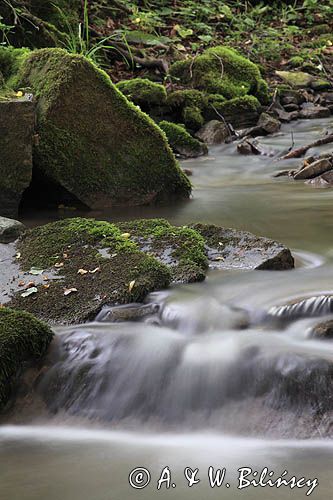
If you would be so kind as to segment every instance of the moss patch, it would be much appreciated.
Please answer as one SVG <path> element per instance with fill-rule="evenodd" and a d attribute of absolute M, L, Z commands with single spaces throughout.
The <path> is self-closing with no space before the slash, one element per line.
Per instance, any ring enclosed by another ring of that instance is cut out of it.
<path fill-rule="evenodd" d="M 167 287 L 171 279 L 169 268 L 151 256 L 141 252 L 135 242 L 129 240 L 118 227 L 110 223 L 88 219 L 75 218 L 60 221 L 29 230 L 22 236 L 17 248 L 21 255 L 21 266 L 25 271 L 33 267 L 58 271 L 58 279 L 37 287 L 38 292 L 24 299 L 19 292 L 10 303 L 11 307 L 25 309 L 52 323 L 70 323 L 81 322 L 93 318 L 105 303 L 121 304 L 142 301 L 149 292 Z M 65 291 L 73 288 L 78 290 L 65 296 Z M 77 273 L 81 269 L 88 271 L 83 274 Z"/>
<path fill-rule="evenodd" d="M 118 91 L 106 74 L 82 56 L 71 55 L 60 49 L 43 49 L 32 53 L 24 58 L 17 76 L 17 86 L 31 88 L 38 99 L 37 107 L 39 144 L 34 153 L 34 165 L 39 174 L 64 188 L 81 202 L 91 208 L 102 208 L 107 206 L 144 204 L 171 198 L 185 198 L 190 195 L 191 185 L 179 167 L 161 131 L 156 124 Z"/>
<path fill-rule="evenodd" d="M 26 312 L 20 312 L 6 308 L 0 308 L 0 410 L 3 408 L 9 397 L 14 384 L 24 363 L 38 360 L 45 354 L 53 336 L 53 334 L 49 327 Z"/>
<path fill-rule="evenodd" d="M 174 151 L 174 152 L 186 158 L 197 157 L 208 153 L 207 146 L 191 136 L 186 130 L 185 128 L 180 125 L 165 121 L 159 123 L 160 128 L 164 131 L 166 135 L 170 145 Z"/>
<path fill-rule="evenodd" d="M 161 85 L 144 78 L 137 78 L 119 82 L 116 86 L 130 101 L 139 106 L 144 110 L 148 110 L 155 106 L 161 106 L 166 102 L 167 96 L 166 89 Z"/>
<path fill-rule="evenodd" d="M 177 227 L 173 226 L 167 221 L 163 219 L 155 219 L 151 220 L 141 220 L 137 221 L 120 223 L 118 226 L 122 230 L 130 233 L 131 237 L 143 251 L 148 252 L 160 261 L 171 267 L 172 275 L 173 282 L 194 282 L 204 280 L 208 266 L 208 262 L 205 250 L 205 242 L 203 237 L 196 231 L 188 227 Z"/>
<path fill-rule="evenodd" d="M 236 51 L 230 48 L 222 46 L 218 46 L 206 50 L 203 54 L 198 56 L 191 60 L 179 61 L 172 65 L 170 72 L 173 77 L 185 85 L 190 85 L 194 88 L 212 94 L 218 94 L 228 99 L 249 95 L 257 96 L 265 102 L 268 100 L 268 88 L 261 76 L 259 69 L 256 65 L 241 55 Z"/>

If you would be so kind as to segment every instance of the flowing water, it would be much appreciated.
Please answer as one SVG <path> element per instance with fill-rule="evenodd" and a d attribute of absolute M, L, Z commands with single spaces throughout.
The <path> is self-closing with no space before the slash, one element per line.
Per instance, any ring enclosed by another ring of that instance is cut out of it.
<path fill-rule="evenodd" d="M 212 271 L 204 283 L 177 287 L 150 295 L 148 302 L 155 304 L 153 314 L 138 321 L 114 323 L 103 322 L 58 329 L 48 360 L 48 368 L 38 383 L 36 401 L 18 411 L 0 429 L 0 498 L 14 500 L 69 499 L 121 500 L 167 498 L 188 499 L 217 498 L 282 499 L 310 497 L 325 500 L 332 497 L 333 435 L 332 408 L 333 342 L 311 338 L 312 327 L 325 318 L 332 318 L 333 271 L 332 220 L 333 189 L 318 189 L 283 178 L 273 179 L 274 172 L 298 165 L 299 160 L 279 162 L 273 157 L 243 157 L 236 154 L 234 144 L 212 148 L 209 157 L 185 162 L 185 167 L 193 169 L 194 197 L 190 202 L 157 209 L 146 208 L 91 215 L 110 220 L 143 217 L 165 217 L 177 225 L 197 221 L 244 229 L 280 240 L 292 248 L 297 261 L 296 270 L 280 272 L 254 271 Z M 333 125 L 332 119 L 297 123 L 283 127 L 281 134 L 263 139 L 264 144 L 277 154 L 291 147 L 291 128 L 296 146 L 310 142 Z M 305 487 L 257 487 L 253 484 L 244 490 L 237 489 L 241 467 L 250 467 L 259 474 L 247 478 L 256 480 L 264 468 L 274 472 L 273 479 L 288 471 L 285 477 L 307 478 Z M 148 469 L 151 475 L 149 485 L 143 489 L 132 488 L 128 480 L 130 472 L 137 467 Z M 221 487 L 210 488 L 209 466 L 226 470 L 226 478 Z M 166 465 L 171 469 L 170 488 L 157 489 L 158 479 Z M 45 214 L 27 216 L 27 224 L 34 224 L 53 219 L 55 214 Z M 192 472 L 186 467 L 198 470 L 199 483 L 189 487 L 187 479 Z M 291 301 L 298 303 L 292 308 L 281 307 Z M 309 484 L 315 477 L 319 486 Z M 332 151 L 327 145 L 319 151 Z"/>

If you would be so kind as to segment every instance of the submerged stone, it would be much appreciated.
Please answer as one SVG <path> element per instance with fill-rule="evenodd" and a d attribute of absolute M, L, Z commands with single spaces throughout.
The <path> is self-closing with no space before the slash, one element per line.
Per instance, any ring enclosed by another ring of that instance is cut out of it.
<path fill-rule="evenodd" d="M 179 167 L 165 138 L 156 124 L 123 96 L 106 74 L 82 56 L 68 54 L 62 49 L 43 49 L 32 53 L 23 59 L 17 80 L 17 85 L 32 88 L 38 100 L 37 107 L 37 128 L 39 136 L 39 142 L 34 151 L 34 167 L 36 174 L 57 186 L 61 186 L 77 200 L 90 208 L 100 208 L 118 205 L 139 205 L 172 198 L 187 198 L 191 191 L 190 183 Z"/>
<path fill-rule="evenodd" d="M 312 329 L 311 336 L 315 338 L 322 339 L 328 339 L 332 340 L 333 338 L 333 320 L 327 320 L 329 321 L 325 321 L 318 324 Z"/>

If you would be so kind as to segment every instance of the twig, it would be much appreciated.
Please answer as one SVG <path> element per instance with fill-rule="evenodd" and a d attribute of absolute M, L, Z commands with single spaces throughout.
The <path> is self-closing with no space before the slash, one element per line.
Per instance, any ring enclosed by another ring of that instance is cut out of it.
<path fill-rule="evenodd" d="M 232 137 L 232 135 L 229 124 L 226 121 L 223 115 L 220 113 L 218 111 L 213 104 L 210 104 L 213 109 L 218 116 L 220 117 L 228 131 L 230 137 Z"/>

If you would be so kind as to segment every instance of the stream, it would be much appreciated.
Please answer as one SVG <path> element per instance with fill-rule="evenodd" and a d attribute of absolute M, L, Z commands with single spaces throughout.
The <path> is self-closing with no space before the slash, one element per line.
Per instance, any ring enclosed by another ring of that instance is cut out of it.
<path fill-rule="evenodd" d="M 333 126 L 332 119 L 301 121 L 283 126 L 281 133 L 260 140 L 276 157 L 237 155 L 234 144 L 211 148 L 209 156 L 184 162 L 183 166 L 193 171 L 193 200 L 167 207 L 147 207 L 88 214 L 93 217 L 114 221 L 143 217 L 164 217 L 177 225 L 200 222 L 242 229 L 279 240 L 292 249 L 297 265 L 293 271 L 211 271 L 204 283 L 177 286 L 151 295 L 146 301 L 156 305 L 156 313 L 137 322 L 111 323 L 101 322 L 56 329 L 56 337 L 49 355 L 49 368 L 41 379 L 38 389 L 52 415 L 35 400 L 0 428 L 0 499 L 21 500 L 118 500 L 171 498 L 184 499 L 220 498 L 275 499 L 305 498 L 311 487 L 255 487 L 238 490 L 239 468 L 248 467 L 260 473 L 266 466 L 274 479 L 287 471 L 286 477 L 317 479 L 318 484 L 311 493 L 312 498 L 326 500 L 332 496 L 333 436 L 332 404 L 333 342 L 310 338 L 311 328 L 324 319 L 333 317 L 332 312 L 323 308 L 320 319 L 306 307 L 300 316 L 281 323 L 273 314 L 275 307 L 315 296 L 333 294 L 332 189 L 318 189 L 284 177 L 273 179 L 274 173 L 298 165 L 301 160 L 277 161 L 277 156 L 290 148 L 293 138 L 296 147 L 311 142 Z M 150 470 L 150 484 L 138 490 L 129 484 L 129 473 L 139 467 Z M 59 214 L 30 212 L 22 220 L 30 226 L 54 220 Z M 208 471 L 212 467 L 226 470 L 226 479 L 221 487 L 211 488 Z M 170 488 L 156 489 L 162 470 L 168 466 L 171 474 Z M 189 467 L 198 470 L 199 483 L 188 487 Z M 316 151 L 332 151 L 329 144 Z"/>

